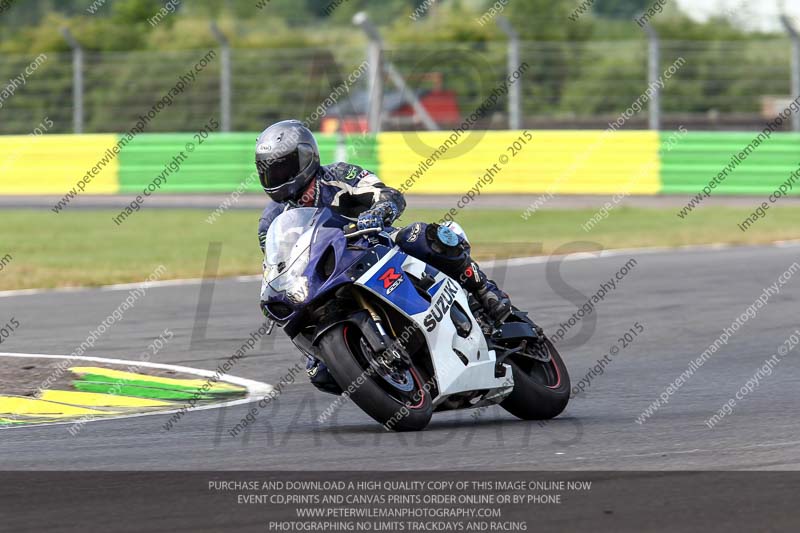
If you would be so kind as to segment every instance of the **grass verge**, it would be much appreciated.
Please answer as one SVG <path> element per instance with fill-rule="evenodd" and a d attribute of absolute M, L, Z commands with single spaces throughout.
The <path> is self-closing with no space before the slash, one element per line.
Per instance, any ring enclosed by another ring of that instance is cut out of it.
<path fill-rule="evenodd" d="M 222 243 L 219 276 L 260 273 L 261 256 L 255 234 L 260 212 L 251 210 L 228 211 L 212 226 L 205 222 L 206 210 L 142 210 L 119 228 L 112 223 L 113 210 L 75 210 L 56 215 L 44 210 L 4 209 L 0 213 L 0 259 L 0 290 L 40 287 L 88 286 L 142 281 L 161 264 L 167 267 L 163 279 L 202 277 L 210 242 Z M 800 239 L 800 210 L 793 208 L 774 208 L 745 234 L 736 227 L 749 213 L 748 209 L 709 207 L 693 213 L 690 220 L 678 220 L 673 209 L 618 208 L 588 232 L 580 226 L 595 214 L 594 210 L 543 210 L 524 221 L 516 211 L 490 210 L 464 210 L 457 219 L 469 235 L 475 256 L 480 259 L 559 253 L 569 251 L 714 243 L 755 244 L 781 240 Z M 443 211 L 409 209 L 399 224 L 440 219 Z"/>

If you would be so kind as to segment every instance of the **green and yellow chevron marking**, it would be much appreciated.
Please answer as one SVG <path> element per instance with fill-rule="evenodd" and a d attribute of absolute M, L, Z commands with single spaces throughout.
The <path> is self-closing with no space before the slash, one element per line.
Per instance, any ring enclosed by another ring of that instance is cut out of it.
<path fill-rule="evenodd" d="M 173 406 L 169 402 L 144 398 L 106 394 L 53 390 L 46 390 L 41 395 L 39 399 L 57 403 L 89 407 L 97 409 L 118 408 L 168 408 Z"/>
<path fill-rule="evenodd" d="M 188 400 L 193 398 L 199 400 L 213 400 L 221 397 L 234 396 L 239 396 L 247 392 L 245 388 L 208 380 L 166 378 L 113 370 L 99 367 L 75 367 L 70 369 L 75 374 L 81 378 L 72 384 L 79 391 L 95 393 L 173 400 Z"/>
<path fill-rule="evenodd" d="M 108 411 L 94 409 L 89 407 L 72 405 L 39 399 L 26 397 L 14 396 L 0 396 L 0 415 L 5 417 L 14 416 L 23 416 L 32 418 L 41 417 L 53 418 L 72 417 L 79 417 L 91 415 L 102 416 L 110 414 L 115 414 Z"/>
<path fill-rule="evenodd" d="M 167 378 L 97 367 L 72 367 L 69 371 L 82 376 L 85 380 L 89 376 L 103 380 L 121 381 L 148 386 L 159 386 L 172 389 L 193 391 L 202 389 L 208 384 L 210 390 L 240 392 L 245 388 L 221 382 L 214 383 L 207 379 L 183 379 Z"/>
<path fill-rule="evenodd" d="M 9 427 L 118 417 L 180 410 L 190 405 L 214 405 L 248 399 L 249 393 L 248 387 L 219 380 L 215 377 L 192 377 L 203 372 L 186 368 L 153 365 L 138 372 L 125 371 L 106 366 L 75 366 L 68 369 L 75 379 L 60 385 L 62 390 L 44 390 L 36 397 L 23 396 L 0 393 L 0 427 Z M 188 377 L 166 377 L 149 374 L 152 368 L 166 367 L 179 376 L 183 374 Z M 108 360 L 112 365 L 121 366 L 124 361 Z M 43 367 L 47 356 L 42 356 L 38 366 Z M 250 381 L 236 378 L 230 378 L 245 383 Z M 12 354 L 3 354 L 4 357 L 16 357 Z"/>

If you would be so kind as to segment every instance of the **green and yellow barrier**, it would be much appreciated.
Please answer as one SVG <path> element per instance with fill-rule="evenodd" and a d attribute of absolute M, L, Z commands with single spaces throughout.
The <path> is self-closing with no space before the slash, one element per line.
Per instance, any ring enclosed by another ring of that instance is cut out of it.
<path fill-rule="evenodd" d="M 664 148 L 661 154 L 662 166 L 661 179 L 662 183 L 661 194 L 696 194 L 721 172 L 726 171 L 723 184 L 715 190 L 715 194 L 748 195 L 768 195 L 789 178 L 790 174 L 800 168 L 800 134 L 777 133 L 764 142 L 754 143 L 757 133 L 700 132 L 691 132 L 673 143 L 668 142 L 669 134 L 662 134 Z M 798 194 L 800 189 L 792 192 Z"/>
<path fill-rule="evenodd" d="M 157 176 L 165 171 L 173 161 L 178 169 L 166 176 L 167 182 L 161 187 L 160 192 L 185 193 L 230 193 L 245 183 L 245 191 L 257 192 L 261 190 L 258 180 L 255 176 L 254 154 L 256 133 L 236 133 L 211 135 L 200 143 L 196 136 L 182 134 L 145 134 L 138 137 L 122 151 L 120 158 L 119 183 L 120 192 L 128 194 L 138 194 Z M 368 168 L 378 166 L 374 136 L 348 138 L 340 150 L 336 136 L 318 135 L 318 141 L 322 162 L 332 162 L 341 157 Z"/>
<path fill-rule="evenodd" d="M 87 194 L 115 194 L 119 192 L 119 164 L 118 157 L 107 151 L 117 144 L 117 136 L 112 134 L 78 135 L 4 136 L 0 137 L 0 195 L 63 195 L 72 188 L 90 171 L 95 174 L 85 192 Z"/>
<path fill-rule="evenodd" d="M 610 134 L 600 131 L 533 131 L 531 140 L 522 143 L 521 132 L 503 131 L 499 132 L 474 132 L 465 134 L 459 143 L 469 149 L 461 149 L 458 145 L 445 150 L 440 148 L 448 139 L 450 132 L 388 133 L 379 135 L 380 175 L 387 184 L 397 187 L 402 186 L 413 194 L 463 194 L 494 164 L 498 170 L 492 181 L 480 193 L 533 194 L 551 191 L 557 194 L 613 194 L 620 191 L 620 185 L 626 185 L 631 194 L 655 194 L 659 192 L 659 135 L 651 132 L 623 132 Z M 426 169 L 427 161 L 438 151 L 443 154 Z"/>
<path fill-rule="evenodd" d="M 677 135 L 669 132 L 631 131 L 531 131 L 532 139 L 509 149 L 521 137 L 522 131 L 481 131 L 462 134 L 455 145 L 441 149 L 453 132 L 390 132 L 372 136 L 318 135 L 323 164 L 345 159 L 377 173 L 386 183 L 414 194 L 463 194 L 495 164 L 500 170 L 481 190 L 481 194 L 540 194 L 548 191 L 558 194 L 696 194 L 754 140 L 754 133 L 690 132 Z M 65 195 L 90 171 L 93 175 L 83 194 L 139 194 L 153 179 L 171 169 L 158 193 L 229 193 L 235 190 L 259 191 L 258 180 L 254 177 L 253 152 L 257 133 L 212 134 L 202 141 L 191 133 L 141 134 L 115 152 L 121 137 L 116 135 L 57 135 L 0 137 L 0 195 Z M 730 169 L 730 174 L 715 193 L 720 195 L 769 194 L 800 166 L 800 134 L 776 133 L 753 150 L 743 162 Z"/>

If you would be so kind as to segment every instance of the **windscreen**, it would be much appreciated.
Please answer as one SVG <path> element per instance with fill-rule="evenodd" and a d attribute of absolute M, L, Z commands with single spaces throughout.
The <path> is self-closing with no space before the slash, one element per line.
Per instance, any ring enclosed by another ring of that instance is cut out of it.
<path fill-rule="evenodd" d="M 267 281 L 277 290 L 283 290 L 285 284 L 291 282 L 291 277 L 301 273 L 305 265 L 296 269 L 292 268 L 296 262 L 302 258 L 306 262 L 313 234 L 313 218 L 317 211 L 313 208 L 299 208 L 286 211 L 277 217 L 271 224 L 266 237 L 265 246 L 265 262 L 267 274 Z"/>

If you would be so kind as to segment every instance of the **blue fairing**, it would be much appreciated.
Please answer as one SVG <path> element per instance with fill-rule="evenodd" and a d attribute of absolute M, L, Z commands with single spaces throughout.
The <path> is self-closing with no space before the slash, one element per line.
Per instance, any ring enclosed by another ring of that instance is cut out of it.
<path fill-rule="evenodd" d="M 426 311 L 429 307 L 429 302 L 420 296 L 404 271 L 402 267 L 407 255 L 398 251 L 383 266 L 379 271 L 366 282 L 364 285 L 383 298 L 390 301 L 408 315 L 414 315 Z"/>
<path fill-rule="evenodd" d="M 384 234 L 374 238 L 379 242 L 371 242 L 364 238 L 347 240 L 341 229 L 353 221 L 325 208 L 317 210 L 310 225 L 313 232 L 310 247 L 310 258 L 303 274 L 308 281 L 308 294 L 304 301 L 297 303 L 290 301 L 285 292 L 266 287 L 266 298 L 267 308 L 272 316 L 281 324 L 288 327 L 303 326 L 304 309 L 310 305 L 328 298 L 330 293 L 344 285 L 351 284 L 385 256 L 394 251 L 393 255 L 380 271 L 367 282 L 366 286 L 381 297 L 391 302 L 408 315 L 418 314 L 428 309 L 430 303 L 420 296 L 402 268 L 403 263 L 407 256 L 398 250 L 388 236 Z M 394 269 L 387 278 L 394 278 L 389 286 L 379 277 L 389 269 Z M 325 276 L 325 266 L 331 264 L 329 253 L 333 253 L 333 272 Z M 278 304 L 285 312 L 278 317 L 273 311 Z M 365 266 L 362 271 L 355 271 L 363 262 Z"/>

